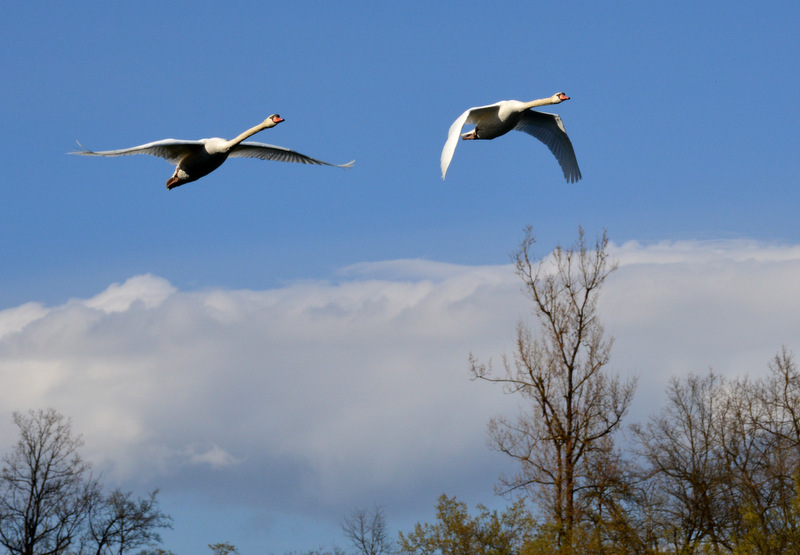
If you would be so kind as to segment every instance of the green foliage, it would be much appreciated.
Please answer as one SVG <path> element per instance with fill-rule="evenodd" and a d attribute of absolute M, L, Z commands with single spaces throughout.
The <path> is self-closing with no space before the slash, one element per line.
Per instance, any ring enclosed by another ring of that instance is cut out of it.
<path fill-rule="evenodd" d="M 784 511 L 763 511 L 750 502 L 743 506 L 740 511 L 741 529 L 737 536 L 733 538 L 734 546 L 731 552 L 735 555 L 747 555 L 752 553 L 769 554 L 796 553 L 800 547 L 800 493 L 797 493 L 789 506 L 783 507 Z M 800 473 L 795 473 L 794 490 L 800 492 Z M 774 526 L 771 516 L 776 512 L 780 513 L 773 518 L 779 520 L 780 526 Z"/>
<path fill-rule="evenodd" d="M 208 546 L 215 555 L 238 555 L 238 551 L 235 545 L 229 543 L 221 542 L 220 543 L 210 544 Z"/>
<path fill-rule="evenodd" d="M 431 524 L 416 524 L 412 532 L 399 534 L 399 553 L 419 555 L 556 555 L 638 553 L 645 552 L 632 527 L 626 519 L 612 518 L 599 522 L 584 522 L 573 529 L 571 546 L 564 543 L 560 526 L 555 523 L 537 523 L 521 498 L 501 512 L 491 511 L 481 505 L 477 505 L 478 515 L 470 515 L 466 504 L 444 494 L 439 499 L 436 508 L 436 521 Z"/>
<path fill-rule="evenodd" d="M 286 555 L 347 555 L 345 551 L 337 547 L 329 548 L 321 547 L 317 549 L 313 549 L 309 551 L 297 552 L 295 551 L 284 554 Z"/>
<path fill-rule="evenodd" d="M 399 553 L 426 555 L 508 555 L 522 552 L 524 545 L 532 541 L 536 523 L 521 500 L 508 507 L 505 512 L 489 511 L 485 506 L 477 505 L 479 514 L 473 517 L 469 513 L 465 503 L 444 494 L 439 498 L 436 508 L 436 524 L 416 524 L 413 531 L 407 534 L 399 533 Z"/>

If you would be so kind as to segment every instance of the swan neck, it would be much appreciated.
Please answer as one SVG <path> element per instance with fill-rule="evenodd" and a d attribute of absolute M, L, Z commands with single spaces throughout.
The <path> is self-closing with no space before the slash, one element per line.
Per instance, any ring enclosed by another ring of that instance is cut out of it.
<path fill-rule="evenodd" d="M 524 103 L 525 109 L 527 109 L 542 106 L 551 105 L 556 103 L 551 96 L 551 98 L 547 98 L 534 100 Z"/>
<path fill-rule="evenodd" d="M 227 143 L 227 148 L 230 149 L 236 146 L 246 139 L 268 127 L 265 121 L 245 131 Z"/>

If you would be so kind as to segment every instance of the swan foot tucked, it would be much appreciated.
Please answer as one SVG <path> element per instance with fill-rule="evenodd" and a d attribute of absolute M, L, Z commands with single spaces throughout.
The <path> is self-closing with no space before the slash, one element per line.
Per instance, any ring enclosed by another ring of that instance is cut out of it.
<path fill-rule="evenodd" d="M 170 190 L 183 184 L 179 178 L 174 175 L 166 182 L 166 186 L 168 190 Z"/>
<path fill-rule="evenodd" d="M 478 139 L 476 130 L 473 130 L 473 131 L 466 133 L 461 136 L 462 140 L 474 140 Z"/>

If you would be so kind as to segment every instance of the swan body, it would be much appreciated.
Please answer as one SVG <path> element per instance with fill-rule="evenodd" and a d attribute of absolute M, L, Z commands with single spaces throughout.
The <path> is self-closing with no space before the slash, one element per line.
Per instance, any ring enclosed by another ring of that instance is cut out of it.
<path fill-rule="evenodd" d="M 283 147 L 254 142 L 244 142 L 247 138 L 261 131 L 272 127 L 285 120 L 277 114 L 273 114 L 259 124 L 245 131 L 235 138 L 230 140 L 215 137 L 198 140 L 188 140 L 166 139 L 124 149 L 105 151 L 92 151 L 85 149 L 71 154 L 95 156 L 116 156 L 138 154 L 147 154 L 163 158 L 176 165 L 175 171 L 166 184 L 167 188 L 171 189 L 196 180 L 210 173 L 223 164 L 228 157 L 245 157 L 279 161 L 342 167 L 351 167 L 355 161 L 342 165 L 330 164 Z"/>
<path fill-rule="evenodd" d="M 469 108 L 451 126 L 441 156 L 442 179 L 444 179 L 452 158 L 460 136 L 462 140 L 491 139 L 501 136 L 512 130 L 522 131 L 529 134 L 543 142 L 556 158 L 561 167 L 567 182 L 576 182 L 582 178 L 571 142 L 566 133 L 562 120 L 558 115 L 532 110 L 531 108 L 559 103 L 569 99 L 562 91 L 548 98 L 524 102 L 513 100 L 504 100 L 491 105 Z M 475 124 L 475 129 L 461 135 L 462 128 L 467 124 Z"/>

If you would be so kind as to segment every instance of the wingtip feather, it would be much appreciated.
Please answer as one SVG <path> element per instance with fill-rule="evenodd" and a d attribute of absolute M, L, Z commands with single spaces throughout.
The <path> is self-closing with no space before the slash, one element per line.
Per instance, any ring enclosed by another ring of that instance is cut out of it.
<path fill-rule="evenodd" d="M 90 153 L 91 153 L 91 151 L 85 147 L 78 141 L 76 140 L 77 145 L 83 150 L 77 151 L 71 151 L 67 154 L 84 155 Z"/>

